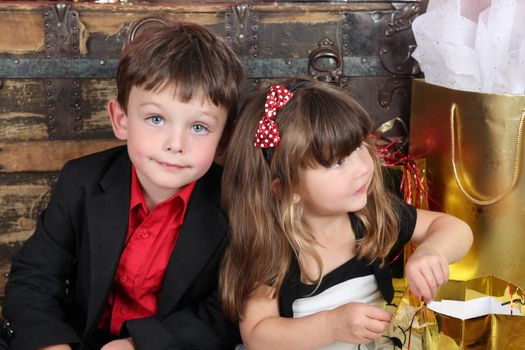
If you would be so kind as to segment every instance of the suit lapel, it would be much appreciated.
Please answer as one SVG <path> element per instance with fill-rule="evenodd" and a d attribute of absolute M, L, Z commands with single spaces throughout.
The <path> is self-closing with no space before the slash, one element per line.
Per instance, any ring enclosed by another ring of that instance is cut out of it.
<path fill-rule="evenodd" d="M 219 244 L 223 241 L 227 228 L 226 221 L 219 207 L 220 203 L 220 177 L 216 168 L 212 168 L 205 177 L 199 180 L 192 194 L 181 231 L 172 254 L 167 268 L 158 306 L 158 314 L 161 318 L 170 311 L 179 301 L 189 286 L 206 266 L 208 262 L 215 252 Z"/>
<path fill-rule="evenodd" d="M 103 308 L 115 272 L 117 267 L 127 232 L 129 211 L 131 167 L 127 153 L 123 152 L 108 170 L 106 174 L 100 183 L 102 190 L 100 194 L 87 199 L 86 209 L 89 220 L 87 229 L 89 237 L 91 256 L 91 274 L 89 303 L 86 332 L 95 326 L 94 322 Z"/>

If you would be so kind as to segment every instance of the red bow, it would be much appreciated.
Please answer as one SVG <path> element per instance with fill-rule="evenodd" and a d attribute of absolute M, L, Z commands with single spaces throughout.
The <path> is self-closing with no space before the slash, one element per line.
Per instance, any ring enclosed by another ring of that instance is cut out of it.
<path fill-rule="evenodd" d="M 277 85 L 272 85 L 269 91 L 266 99 L 264 115 L 259 122 L 259 125 L 255 137 L 254 147 L 259 148 L 274 148 L 279 144 L 280 140 L 278 125 L 274 120 L 276 117 L 277 111 L 283 108 L 293 95 L 293 93 L 284 87 Z"/>

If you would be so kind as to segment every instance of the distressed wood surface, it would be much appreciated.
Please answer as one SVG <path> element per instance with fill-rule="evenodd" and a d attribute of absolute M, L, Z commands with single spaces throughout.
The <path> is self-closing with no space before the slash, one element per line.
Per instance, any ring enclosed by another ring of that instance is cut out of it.
<path fill-rule="evenodd" d="M 66 161 L 78 157 L 113 147 L 121 144 L 124 142 L 115 139 L 107 140 L 83 140 L 79 141 L 71 140 L 42 141 L 20 142 L 0 143 L 0 164 L 2 172 L 10 173 L 21 172 L 48 171 L 56 171 L 60 170 Z"/>
<path fill-rule="evenodd" d="M 6 52 L 18 54 L 40 51 L 44 50 L 44 43 L 43 18 L 41 12 L 33 9 L 21 12 L 13 8 L 13 10 L 7 11 L 0 11 L 1 20 L 0 21 L 0 53 Z"/>
<path fill-rule="evenodd" d="M 48 140 L 48 109 L 46 103 L 43 80 L 15 79 L 3 80 L 3 86 L 0 90 L 0 143 L 10 141 Z M 81 96 L 81 109 L 80 117 L 82 121 L 82 134 L 84 139 L 113 139 L 113 134 L 106 110 L 107 99 L 116 97 L 116 85 L 114 79 L 86 79 L 80 80 Z M 0 165 L 2 162 L 2 156 L 0 152 Z"/>
<path fill-rule="evenodd" d="M 26 173 L 8 174 L 0 172 L 0 217 L 2 221 L 2 233 L 0 236 L 0 296 L 3 295 L 4 287 L 6 280 L 6 274 L 9 270 L 11 257 L 22 245 L 25 240 L 33 233 L 38 215 L 45 207 L 50 196 L 53 184 L 56 180 L 58 172 L 40 173 Z"/>

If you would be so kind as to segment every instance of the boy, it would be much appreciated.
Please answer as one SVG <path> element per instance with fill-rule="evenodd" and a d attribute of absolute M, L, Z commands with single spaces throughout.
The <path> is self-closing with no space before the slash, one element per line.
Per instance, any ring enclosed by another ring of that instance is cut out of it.
<path fill-rule="evenodd" d="M 213 33 L 199 25 L 179 23 L 145 32 L 127 46 L 120 60 L 117 75 L 118 98 L 108 102 L 107 108 L 115 136 L 126 141 L 126 145 L 68 162 L 62 170 L 51 200 L 39 219 L 35 233 L 14 257 L 4 305 L 5 327 L 12 334 L 11 349 L 196 349 L 230 349 L 239 340 L 237 328 L 225 319 L 220 309 L 216 290 L 219 266 L 227 241 L 227 222 L 220 208 L 220 168 L 212 163 L 223 133 L 236 109 L 236 103 L 243 78 L 242 66 L 233 51 Z"/>

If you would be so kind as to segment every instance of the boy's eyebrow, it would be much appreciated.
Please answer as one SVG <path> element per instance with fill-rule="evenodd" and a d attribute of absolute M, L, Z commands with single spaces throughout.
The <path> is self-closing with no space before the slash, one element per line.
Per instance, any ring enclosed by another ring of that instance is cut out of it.
<path fill-rule="evenodd" d="M 160 109 L 163 109 L 164 106 L 160 103 L 153 102 L 151 101 L 146 101 L 148 102 L 143 102 L 139 104 L 139 107 L 143 107 L 145 106 L 152 105 Z M 214 113 L 205 109 L 206 108 L 204 108 L 197 110 L 202 114 L 211 117 L 211 118 L 217 120 L 218 118 L 216 114 Z"/>

